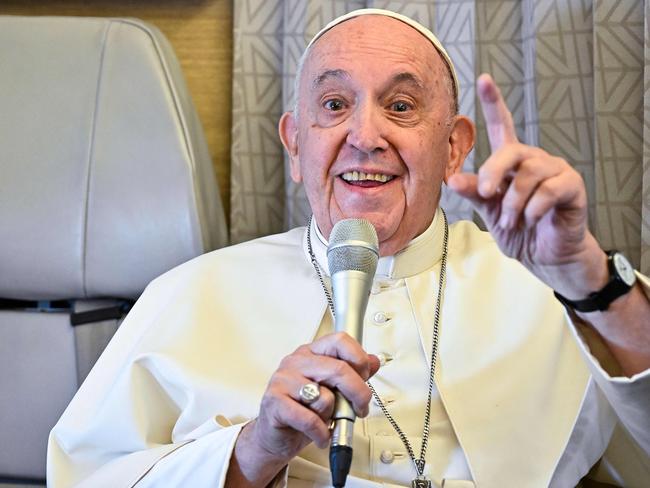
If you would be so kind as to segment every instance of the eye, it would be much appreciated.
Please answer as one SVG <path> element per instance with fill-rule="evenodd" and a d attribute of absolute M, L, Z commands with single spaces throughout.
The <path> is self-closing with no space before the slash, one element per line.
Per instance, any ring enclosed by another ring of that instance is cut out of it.
<path fill-rule="evenodd" d="M 410 110 L 411 109 L 411 105 L 406 102 L 402 101 L 398 101 L 391 104 L 391 110 L 395 111 L 396 112 L 406 112 Z"/>
<path fill-rule="evenodd" d="M 344 104 L 342 100 L 336 99 L 330 99 L 332 100 L 327 100 L 324 104 L 325 108 L 331 111 L 338 111 L 343 109 L 344 108 Z"/>

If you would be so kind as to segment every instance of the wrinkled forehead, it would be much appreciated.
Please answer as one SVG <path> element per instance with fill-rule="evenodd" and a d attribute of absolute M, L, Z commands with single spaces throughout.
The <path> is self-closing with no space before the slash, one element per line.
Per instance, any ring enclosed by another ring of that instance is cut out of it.
<path fill-rule="evenodd" d="M 388 10 L 369 8 L 352 11 L 335 19 L 329 23 L 314 36 L 309 43 L 305 51 L 305 55 L 309 52 L 318 39 L 338 25 L 349 20 L 363 16 L 370 15 L 375 15 L 387 17 L 398 20 L 414 29 L 422 35 L 431 43 L 447 66 L 452 80 L 455 102 L 458 103 L 459 93 L 459 84 L 455 69 L 451 59 L 442 44 L 434 34 L 428 29 L 419 23 L 412 19 L 403 15 Z"/>

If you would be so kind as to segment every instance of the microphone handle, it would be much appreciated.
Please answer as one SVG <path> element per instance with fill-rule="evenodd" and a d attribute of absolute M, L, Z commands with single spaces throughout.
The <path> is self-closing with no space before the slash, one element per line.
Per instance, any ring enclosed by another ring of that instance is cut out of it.
<path fill-rule="evenodd" d="M 366 273 L 354 270 L 346 270 L 335 273 L 332 277 L 333 298 L 335 315 L 335 331 L 347 333 L 360 343 L 363 336 L 363 321 L 368 302 L 371 285 L 371 277 Z M 356 417 L 351 404 L 338 390 L 336 394 L 335 410 L 333 416 L 333 428 L 330 452 L 330 468 L 332 476 L 332 483 L 335 488 L 343 487 L 351 465 L 354 422 Z"/>

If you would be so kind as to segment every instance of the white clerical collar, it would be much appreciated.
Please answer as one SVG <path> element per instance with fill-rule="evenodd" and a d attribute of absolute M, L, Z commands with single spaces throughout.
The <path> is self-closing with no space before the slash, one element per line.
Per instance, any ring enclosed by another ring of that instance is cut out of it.
<path fill-rule="evenodd" d="M 394 255 L 382 257 L 379 260 L 376 274 L 377 278 L 400 279 L 415 275 L 430 268 L 440 260 L 442 252 L 442 244 L 444 229 L 444 224 L 439 208 L 435 214 L 431 224 L 425 231 L 414 239 L 402 250 Z M 327 253 L 327 241 L 321 233 L 314 219 L 311 219 L 311 234 L 312 248 L 317 261 L 322 270 L 329 276 Z M 303 248 L 309 260 L 309 255 L 306 236 L 306 231 L 303 241 Z"/>

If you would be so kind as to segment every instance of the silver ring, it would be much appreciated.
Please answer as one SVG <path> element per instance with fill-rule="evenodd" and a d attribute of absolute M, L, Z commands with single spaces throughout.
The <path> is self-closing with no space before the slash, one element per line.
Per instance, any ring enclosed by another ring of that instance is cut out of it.
<path fill-rule="evenodd" d="M 313 403 L 319 399 L 320 395 L 320 385 L 314 382 L 310 382 L 305 384 L 300 388 L 299 392 L 299 396 L 302 403 L 308 405 Z"/>

